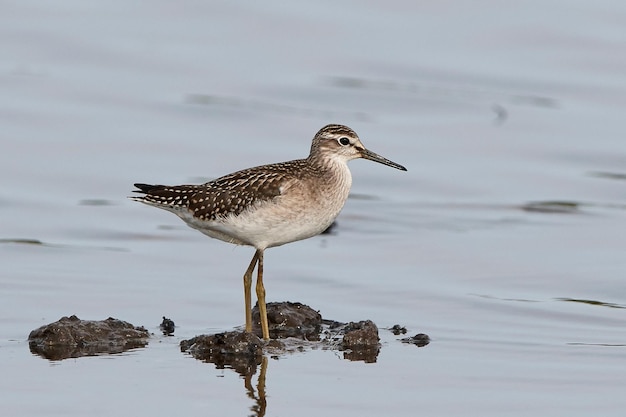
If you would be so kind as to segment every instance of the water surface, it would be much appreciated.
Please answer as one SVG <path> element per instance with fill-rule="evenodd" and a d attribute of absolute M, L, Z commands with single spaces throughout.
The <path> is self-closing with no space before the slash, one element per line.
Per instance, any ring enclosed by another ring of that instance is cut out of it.
<path fill-rule="evenodd" d="M 623 52 L 626 7 L 614 2 L 527 2 L 517 5 L 486 1 L 471 4 L 371 3 L 350 2 L 301 5 L 270 2 L 246 7 L 229 2 L 140 2 L 117 4 L 21 1 L 5 3 L 0 19 L 0 179 L 0 335 L 0 357 L 5 377 L 0 380 L 0 402 L 6 416 L 204 413 L 227 415 L 260 414 L 256 378 L 251 395 L 240 376 L 180 354 L 177 342 L 199 334 L 227 330 L 243 324 L 241 277 L 253 251 L 211 240 L 188 228 L 173 215 L 126 200 L 134 182 L 176 183 L 199 182 L 245 167 L 306 156 L 313 134 L 326 123 L 343 123 L 355 129 L 367 147 L 409 168 L 406 173 L 365 161 L 351 161 L 354 180 L 352 194 L 333 233 L 267 251 L 265 266 L 268 301 L 300 301 L 320 310 L 324 317 L 343 321 L 371 319 L 382 328 L 401 323 L 411 333 L 428 333 L 433 341 L 425 349 L 399 343 L 399 337 L 381 329 L 382 350 L 375 365 L 348 361 L 334 351 L 314 350 L 269 360 L 266 371 L 266 415 L 402 415 L 419 412 L 435 415 L 622 415 L 626 334 L 626 181 L 626 147 L 623 135 L 626 63 Z M 118 355 L 49 362 L 30 354 L 26 340 L 30 330 L 73 313 L 84 319 L 119 318 L 148 328 L 156 334 L 148 347 Z M 175 337 L 159 337 L 158 325 L 165 314 L 177 323 Z"/>

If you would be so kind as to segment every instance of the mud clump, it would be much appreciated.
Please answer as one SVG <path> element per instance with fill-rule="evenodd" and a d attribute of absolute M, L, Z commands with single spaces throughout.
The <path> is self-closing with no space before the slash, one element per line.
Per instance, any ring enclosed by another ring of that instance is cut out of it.
<path fill-rule="evenodd" d="M 250 369 L 254 368 L 261 363 L 264 342 L 259 337 L 252 333 L 237 331 L 231 331 L 210 335 L 200 335 L 188 340 L 181 341 L 180 346 L 181 351 L 190 353 L 194 358 L 215 364 L 217 368 L 222 369 L 226 367 L 230 367 L 234 369 L 242 375 L 248 374 Z"/>
<path fill-rule="evenodd" d="M 362 361 L 366 363 L 375 363 L 380 350 L 380 346 L 377 326 L 370 320 L 356 322 L 351 322 L 343 326 L 343 338 L 341 342 L 341 349 L 343 352 L 344 359 L 355 361 Z"/>
<path fill-rule="evenodd" d="M 406 334 L 407 332 L 407 328 L 398 324 L 394 324 L 391 328 L 387 329 L 389 330 L 395 335 Z"/>
<path fill-rule="evenodd" d="M 163 316 L 163 320 L 159 327 L 164 336 L 172 336 L 175 330 L 175 323 L 170 319 Z"/>
<path fill-rule="evenodd" d="M 298 302 L 273 302 L 267 304 L 267 312 L 269 331 L 271 339 L 281 339 L 290 337 L 294 337 L 309 340 L 319 340 L 322 323 L 322 318 L 319 312 L 314 310 L 308 306 Z M 260 317 L 258 304 L 252 309 L 253 327 L 253 331 L 257 336 L 261 337 L 262 333 L 260 325 Z"/>
<path fill-rule="evenodd" d="M 106 354 L 120 353 L 132 349 L 146 346 L 150 335 L 144 327 L 137 327 L 127 322 L 113 318 L 99 321 L 81 320 L 77 316 L 72 315 L 34 330 L 30 333 L 28 339 L 31 352 L 50 360 L 60 360 L 68 358 Z"/>
<path fill-rule="evenodd" d="M 261 340 L 260 314 L 257 306 L 252 310 L 253 324 L 252 333 L 241 331 L 232 331 L 209 335 L 200 335 L 188 340 L 181 341 L 180 345 L 181 351 L 190 353 L 194 358 L 214 363 L 219 369 L 228 366 L 241 370 L 253 365 L 258 365 L 264 352 L 280 353 L 289 350 L 279 339 L 295 338 L 301 340 L 319 340 L 322 326 L 322 319 L 320 313 L 301 303 L 283 302 L 267 303 L 267 312 L 270 336 L 270 341 Z"/>
<path fill-rule="evenodd" d="M 309 348 L 318 348 L 343 351 L 344 358 L 369 363 L 376 362 L 380 347 L 377 326 L 370 320 L 347 323 L 326 320 L 316 311 L 301 303 L 282 302 L 267 304 L 270 341 L 264 341 L 259 338 L 261 332 L 257 306 L 253 311 L 253 334 L 242 331 L 235 331 L 216 334 L 199 336 L 180 342 L 181 351 L 190 353 L 194 358 L 214 363 L 219 367 L 227 365 L 237 368 L 258 364 L 263 353 L 276 356 Z"/>
<path fill-rule="evenodd" d="M 342 345 L 343 349 L 356 349 L 363 348 L 378 347 L 379 343 L 378 330 L 377 326 L 370 320 L 364 320 L 356 323 L 352 322 L 347 325 L 345 331 L 343 338 Z"/>
<path fill-rule="evenodd" d="M 403 343 L 416 345 L 418 347 L 423 347 L 429 344 L 430 343 L 430 339 L 428 335 L 423 333 L 419 333 L 414 336 L 409 337 L 401 339 L 402 344 Z"/>

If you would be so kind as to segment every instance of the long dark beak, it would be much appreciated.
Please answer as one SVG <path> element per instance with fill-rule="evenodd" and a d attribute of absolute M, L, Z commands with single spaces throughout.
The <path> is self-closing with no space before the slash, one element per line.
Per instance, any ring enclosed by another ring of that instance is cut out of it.
<path fill-rule="evenodd" d="M 361 154 L 362 158 L 366 159 L 386 165 L 403 171 L 407 171 L 405 167 L 383 157 L 367 149 L 361 149 Z"/>

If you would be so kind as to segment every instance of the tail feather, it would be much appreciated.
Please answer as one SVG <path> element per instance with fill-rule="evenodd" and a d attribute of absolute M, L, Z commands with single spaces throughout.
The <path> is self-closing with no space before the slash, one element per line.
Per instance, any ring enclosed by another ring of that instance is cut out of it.
<path fill-rule="evenodd" d="M 189 203 L 189 198 L 195 194 L 198 190 L 198 186 L 194 185 L 169 186 L 163 185 L 156 185 L 137 183 L 133 185 L 139 189 L 132 192 L 145 194 L 141 196 L 131 196 L 130 199 L 161 208 L 169 210 L 177 210 L 187 208 Z"/>
<path fill-rule="evenodd" d="M 165 188 L 165 186 L 161 185 L 155 185 L 140 183 L 136 183 L 133 185 L 139 189 L 140 190 L 133 190 L 133 192 L 137 193 L 141 193 L 148 194 L 161 188 Z"/>

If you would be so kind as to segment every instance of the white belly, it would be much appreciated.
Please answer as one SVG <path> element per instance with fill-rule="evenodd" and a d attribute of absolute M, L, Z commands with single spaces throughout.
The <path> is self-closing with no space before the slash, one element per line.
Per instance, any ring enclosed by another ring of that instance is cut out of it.
<path fill-rule="evenodd" d="M 351 184 L 351 176 L 346 166 L 347 175 L 343 176 L 343 180 L 321 191 L 301 184 L 285 190 L 284 194 L 270 201 L 260 202 L 237 215 L 231 215 L 211 221 L 201 221 L 193 217 L 190 211 L 184 211 L 176 213 L 190 226 L 211 237 L 234 244 L 249 245 L 259 249 L 277 246 L 311 237 L 319 234 L 329 227 L 342 209 L 347 198 Z"/>
<path fill-rule="evenodd" d="M 316 204 L 296 204 L 282 205 L 279 197 L 275 202 L 262 203 L 236 216 L 232 215 L 225 218 L 207 222 L 202 222 L 188 216 L 180 215 L 189 225 L 207 235 L 230 243 L 253 246 L 259 249 L 277 246 L 311 237 L 319 234 L 330 226 L 341 210 L 344 200 L 339 204 L 327 206 Z"/>

